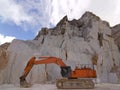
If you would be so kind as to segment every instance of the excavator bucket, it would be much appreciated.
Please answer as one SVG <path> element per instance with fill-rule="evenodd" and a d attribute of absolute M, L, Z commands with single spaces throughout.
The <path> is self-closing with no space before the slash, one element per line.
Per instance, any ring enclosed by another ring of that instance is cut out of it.
<path fill-rule="evenodd" d="M 24 88 L 28 88 L 32 86 L 32 84 L 26 83 L 28 82 L 24 79 L 20 78 L 20 87 Z"/>

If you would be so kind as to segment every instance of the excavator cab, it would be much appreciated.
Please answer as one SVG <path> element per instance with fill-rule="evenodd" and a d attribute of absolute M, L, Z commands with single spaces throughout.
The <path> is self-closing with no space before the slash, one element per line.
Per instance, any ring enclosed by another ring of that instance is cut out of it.
<path fill-rule="evenodd" d="M 63 66 L 65 67 L 61 67 L 61 73 L 62 77 L 67 77 L 67 78 L 71 76 L 71 73 L 72 71 L 70 66 Z"/>

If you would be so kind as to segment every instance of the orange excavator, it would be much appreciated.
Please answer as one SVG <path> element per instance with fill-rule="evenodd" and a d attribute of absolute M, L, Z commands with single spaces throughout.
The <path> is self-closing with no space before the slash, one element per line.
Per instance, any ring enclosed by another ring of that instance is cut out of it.
<path fill-rule="evenodd" d="M 86 67 L 81 67 L 83 68 L 76 67 L 73 71 L 70 66 L 68 66 L 64 63 L 62 59 L 55 57 L 39 57 L 39 60 L 36 60 L 36 57 L 32 57 L 28 62 L 24 70 L 23 74 L 20 78 L 20 86 L 23 87 L 29 87 L 32 85 L 28 83 L 27 84 L 26 77 L 27 76 L 34 65 L 43 64 L 48 64 L 53 63 L 58 65 L 59 67 L 60 65 L 61 70 L 61 74 L 63 78 L 62 79 L 58 79 L 56 82 L 56 84 L 57 88 L 62 89 L 90 89 L 94 88 L 94 84 L 93 79 L 96 78 L 96 70 L 95 72 L 94 68 Z"/>

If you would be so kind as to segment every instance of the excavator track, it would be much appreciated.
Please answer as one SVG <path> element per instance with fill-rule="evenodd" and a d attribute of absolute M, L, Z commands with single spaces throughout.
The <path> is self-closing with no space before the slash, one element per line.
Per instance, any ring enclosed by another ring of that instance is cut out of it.
<path fill-rule="evenodd" d="M 60 89 L 93 89 L 94 87 L 94 81 L 93 83 L 92 79 L 58 79 L 56 83 L 57 88 Z"/>

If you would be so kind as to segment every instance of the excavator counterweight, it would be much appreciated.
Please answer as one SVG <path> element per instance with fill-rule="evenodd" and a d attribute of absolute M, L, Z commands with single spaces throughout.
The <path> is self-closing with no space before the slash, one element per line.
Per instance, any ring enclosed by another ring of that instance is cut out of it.
<path fill-rule="evenodd" d="M 56 82 L 56 84 L 57 88 L 62 89 L 71 89 L 69 88 L 74 89 L 72 88 L 77 89 L 89 89 L 94 88 L 94 84 L 92 79 L 95 78 L 96 78 L 96 72 L 92 67 L 92 69 L 88 67 L 81 68 L 77 67 L 76 66 L 75 70 L 72 70 L 71 67 L 66 65 L 62 60 L 62 59 L 55 57 L 39 57 L 40 60 L 36 60 L 35 57 L 32 57 L 28 62 L 24 70 L 23 74 L 20 78 L 20 86 L 25 88 L 30 87 L 31 87 L 31 84 L 27 83 L 26 78 L 30 71 L 34 65 L 43 64 L 48 64 L 53 63 L 58 65 L 59 67 L 60 65 L 61 70 L 61 74 L 63 78 L 64 79 L 58 79 Z"/>

